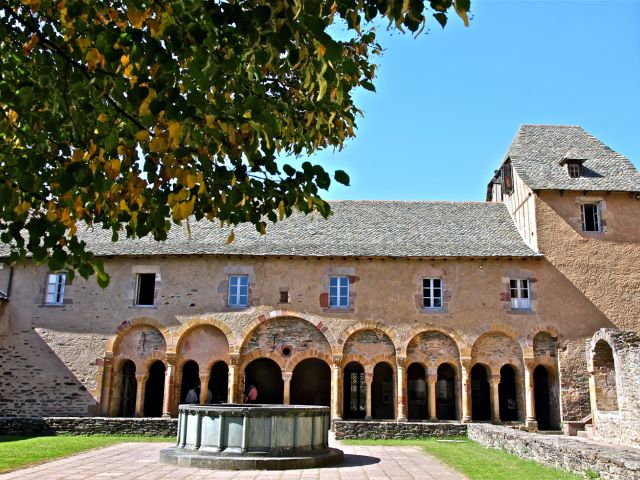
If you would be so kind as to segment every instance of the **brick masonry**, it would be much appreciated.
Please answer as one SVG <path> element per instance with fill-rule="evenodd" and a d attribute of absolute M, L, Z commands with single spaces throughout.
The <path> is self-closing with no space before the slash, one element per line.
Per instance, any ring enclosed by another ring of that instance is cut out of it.
<path fill-rule="evenodd" d="M 172 437 L 177 435 L 177 419 L 159 418 L 119 418 L 97 417 L 0 417 L 0 434 L 5 435 L 131 435 Z"/>

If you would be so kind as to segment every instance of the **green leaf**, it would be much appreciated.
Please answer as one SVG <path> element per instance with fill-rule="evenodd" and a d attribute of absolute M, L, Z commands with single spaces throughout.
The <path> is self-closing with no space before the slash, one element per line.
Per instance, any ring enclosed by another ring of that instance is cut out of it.
<path fill-rule="evenodd" d="M 433 15 L 433 16 L 438 22 L 442 27 L 444 29 L 446 25 L 447 21 L 447 17 L 445 13 L 439 12 L 434 14 Z"/>
<path fill-rule="evenodd" d="M 336 170 L 334 176 L 335 180 L 340 183 L 346 186 L 350 186 L 350 179 L 347 173 L 341 170 Z"/>

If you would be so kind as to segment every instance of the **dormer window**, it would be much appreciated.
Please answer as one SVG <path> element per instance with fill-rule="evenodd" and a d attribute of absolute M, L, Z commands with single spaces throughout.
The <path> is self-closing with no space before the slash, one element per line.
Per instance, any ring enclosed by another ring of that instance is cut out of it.
<path fill-rule="evenodd" d="M 568 162 L 567 165 L 569 177 L 573 178 L 577 178 L 581 176 L 581 164 L 577 162 Z"/>
<path fill-rule="evenodd" d="M 510 195 L 513 191 L 512 167 L 510 163 L 504 163 L 501 168 L 501 174 L 502 188 L 503 194 Z"/>

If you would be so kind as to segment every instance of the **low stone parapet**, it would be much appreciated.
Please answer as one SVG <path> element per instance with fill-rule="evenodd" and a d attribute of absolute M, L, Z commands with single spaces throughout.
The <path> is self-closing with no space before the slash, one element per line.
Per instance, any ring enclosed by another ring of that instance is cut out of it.
<path fill-rule="evenodd" d="M 163 418 L 124 418 L 102 417 L 0 417 L 0 434 L 5 435 L 116 435 L 165 436 L 175 437 L 177 433 L 177 419 Z"/>
<path fill-rule="evenodd" d="M 526 459 L 530 459 L 549 466 L 572 471 L 576 473 L 604 480 L 640 480 L 640 450 L 580 440 L 574 437 L 533 434 L 502 426 L 482 424 L 467 424 L 467 434 L 469 438 L 485 446 L 502 450 Z"/>
<path fill-rule="evenodd" d="M 453 423 L 434 423 L 412 422 L 392 422 L 370 421 L 335 421 L 333 423 L 336 440 L 379 439 L 412 439 L 424 437 L 440 437 L 465 436 L 467 431 L 467 424 Z"/>

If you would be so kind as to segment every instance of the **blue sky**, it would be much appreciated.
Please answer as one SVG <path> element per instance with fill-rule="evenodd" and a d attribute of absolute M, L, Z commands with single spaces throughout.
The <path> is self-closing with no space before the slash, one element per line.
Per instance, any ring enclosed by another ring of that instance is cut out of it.
<path fill-rule="evenodd" d="M 472 0 L 473 19 L 468 29 L 453 15 L 444 31 L 431 20 L 429 33 L 416 38 L 378 28 L 379 39 L 387 51 L 378 62 L 377 93 L 358 92 L 357 101 L 366 114 L 359 119 L 357 136 L 342 152 L 325 151 L 311 158 L 331 170 L 344 169 L 351 175 L 351 187 L 332 186 L 325 199 L 471 200 L 480 201 L 485 199 L 486 184 L 501 161 L 520 124 L 535 123 L 579 125 L 640 166 L 640 1 L 624 0 L 581 1 Z"/>

